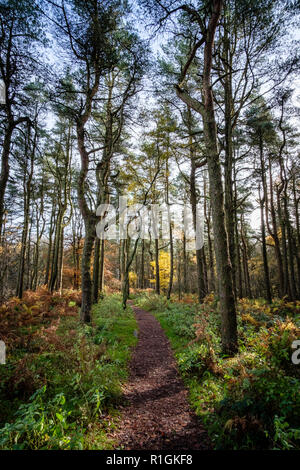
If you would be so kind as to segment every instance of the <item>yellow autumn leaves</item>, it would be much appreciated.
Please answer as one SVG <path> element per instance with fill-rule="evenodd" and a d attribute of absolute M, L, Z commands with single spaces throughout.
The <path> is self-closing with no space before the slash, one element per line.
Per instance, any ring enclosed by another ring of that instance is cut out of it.
<path fill-rule="evenodd" d="M 166 251 L 160 251 L 159 256 L 159 268 L 160 286 L 163 290 L 167 288 L 169 283 L 170 277 L 170 267 L 171 263 L 170 258 L 170 253 Z M 137 283 L 137 275 L 133 270 L 129 274 L 129 279 L 131 287 L 136 287 Z M 153 278 L 149 280 L 151 284 L 155 284 L 156 269 L 156 265 L 155 261 L 151 261 L 150 264 L 153 269 Z M 176 271 L 174 266 L 174 275 Z"/>

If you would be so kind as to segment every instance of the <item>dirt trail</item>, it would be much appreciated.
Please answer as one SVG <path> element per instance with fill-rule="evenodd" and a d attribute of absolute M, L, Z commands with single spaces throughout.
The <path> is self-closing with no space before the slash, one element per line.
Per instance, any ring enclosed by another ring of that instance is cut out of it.
<path fill-rule="evenodd" d="M 133 306 L 139 326 L 139 342 L 132 356 L 130 379 L 124 388 L 124 395 L 127 402 L 126 406 L 122 407 L 122 419 L 118 430 L 114 436 L 119 442 L 118 448 L 141 450 L 168 450 L 172 449 L 185 450 L 193 450 L 197 449 L 204 450 L 209 448 L 209 442 L 205 431 L 190 408 L 187 399 L 187 392 L 176 368 L 176 363 L 168 341 L 160 325 L 153 315 L 143 310 Z"/>

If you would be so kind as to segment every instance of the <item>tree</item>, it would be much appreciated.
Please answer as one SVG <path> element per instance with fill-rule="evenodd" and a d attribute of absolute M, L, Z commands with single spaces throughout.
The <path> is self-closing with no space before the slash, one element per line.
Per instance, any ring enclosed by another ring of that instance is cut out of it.
<path fill-rule="evenodd" d="M 188 16 L 190 22 L 196 25 L 199 31 L 199 37 L 195 40 L 190 52 L 182 69 L 178 82 L 175 86 L 177 96 L 188 106 L 195 110 L 202 117 L 203 123 L 205 150 L 207 160 L 209 177 L 215 247 L 219 286 L 220 305 L 222 324 L 222 343 L 224 353 L 231 354 L 237 352 L 237 329 L 235 303 L 232 280 L 232 268 L 230 260 L 228 241 L 225 224 L 224 207 L 224 200 L 222 186 L 222 179 L 219 152 L 213 93 L 211 83 L 213 60 L 213 50 L 216 31 L 221 16 L 223 5 L 222 0 L 214 0 L 208 4 L 204 4 L 200 13 L 194 8 L 188 5 L 180 3 L 178 7 L 172 9 L 165 7 L 163 12 L 164 18 L 168 17 L 176 11 L 181 10 Z M 203 45 L 203 63 L 201 73 L 203 78 L 201 85 L 203 101 L 199 100 L 191 95 L 184 87 L 187 74 L 197 52 Z"/>
<path fill-rule="evenodd" d="M 159 254 L 159 270 L 160 286 L 166 293 L 168 289 L 170 281 L 171 263 L 171 258 L 170 253 L 169 253 L 165 251 L 161 250 Z M 151 261 L 150 264 L 153 269 L 154 278 L 156 277 L 156 265 L 155 261 Z M 152 283 L 156 283 L 155 279 L 152 279 L 149 281 Z"/>
<path fill-rule="evenodd" d="M 1 163 L 0 186 L 0 244 L 3 233 L 3 220 L 5 208 L 4 203 L 5 193 L 10 172 L 10 158 L 12 138 L 19 125 L 25 122 L 30 126 L 31 122 L 27 109 L 30 102 L 26 90 L 30 83 L 30 79 L 34 77 L 39 62 L 37 59 L 37 43 L 41 43 L 43 39 L 43 32 L 41 28 L 41 19 L 37 2 L 26 0 L 13 0 L 0 4 L 0 11 L 1 34 L 0 45 L 0 71 L 5 89 L 5 103 L 0 105 L 3 130 L 2 140 Z"/>
<path fill-rule="evenodd" d="M 55 8 L 60 19 L 59 28 L 63 36 L 68 42 L 68 49 L 72 58 L 76 63 L 78 76 L 74 73 L 71 81 L 62 82 L 62 87 L 66 95 L 72 97 L 72 104 L 65 107 L 66 111 L 71 112 L 76 123 L 77 143 L 81 164 L 77 187 L 79 205 L 85 226 L 85 235 L 82 259 L 82 294 L 81 321 L 90 322 L 91 318 L 92 294 L 91 259 L 96 235 L 95 230 L 96 223 L 95 208 L 90 205 L 87 195 L 88 175 L 90 165 L 91 155 L 97 153 L 100 149 L 91 147 L 88 137 L 88 126 L 93 116 L 93 107 L 96 103 L 101 82 L 107 74 L 111 72 L 118 62 L 122 60 L 122 52 L 131 56 L 131 68 L 128 72 L 130 77 L 125 88 L 130 96 L 132 92 L 131 86 L 140 77 L 141 69 L 141 56 L 144 52 L 140 44 L 135 44 L 137 37 L 131 34 L 120 34 L 120 24 L 126 12 L 121 2 L 103 2 L 91 0 L 83 3 L 75 0 L 67 3 L 63 2 Z M 104 142 L 105 155 L 111 155 L 110 149 L 106 148 L 107 142 Z"/>

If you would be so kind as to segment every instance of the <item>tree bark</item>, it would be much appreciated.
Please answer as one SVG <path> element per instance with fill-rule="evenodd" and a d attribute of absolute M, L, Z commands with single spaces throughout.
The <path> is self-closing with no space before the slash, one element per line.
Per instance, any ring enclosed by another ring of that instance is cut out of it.
<path fill-rule="evenodd" d="M 268 262 L 266 244 L 265 222 L 264 217 L 264 196 L 261 196 L 260 189 L 259 190 L 260 207 L 261 215 L 261 225 L 262 247 L 262 253 L 264 269 L 266 298 L 269 304 L 270 303 L 272 302 L 272 298 L 270 280 Z"/>
<path fill-rule="evenodd" d="M 217 132 L 211 83 L 212 51 L 215 32 L 220 17 L 222 6 L 222 1 L 213 1 L 213 11 L 209 22 L 204 54 L 203 88 L 204 104 L 203 120 L 204 128 L 204 135 L 207 157 L 210 188 L 210 196 L 212 208 L 213 226 L 217 269 L 218 273 L 221 316 L 222 342 L 222 346 L 224 354 L 233 354 L 237 352 L 237 328 L 235 302 L 232 278 L 232 269 L 230 258 L 227 234 L 225 226 L 224 208 L 223 189 L 217 137 Z"/>
<path fill-rule="evenodd" d="M 157 295 L 160 295 L 160 282 L 159 263 L 159 241 L 156 237 L 155 239 L 155 291 Z"/>
<path fill-rule="evenodd" d="M 204 138 L 208 167 L 213 224 L 215 248 L 219 290 L 221 316 L 222 348 L 224 353 L 230 355 L 236 353 L 238 348 L 237 343 L 237 328 L 235 299 L 233 290 L 232 273 L 228 243 L 227 233 L 225 225 L 224 205 L 224 201 L 221 170 L 217 136 L 217 131 L 211 82 L 211 77 L 214 37 L 220 17 L 223 4 L 222 0 L 212 0 L 212 11 L 205 36 L 204 55 L 203 78 L 202 90 L 204 103 L 190 97 L 186 91 L 181 88 L 181 84 L 176 87 L 177 94 L 184 102 L 192 107 L 197 112 L 202 114 L 204 129 Z"/>

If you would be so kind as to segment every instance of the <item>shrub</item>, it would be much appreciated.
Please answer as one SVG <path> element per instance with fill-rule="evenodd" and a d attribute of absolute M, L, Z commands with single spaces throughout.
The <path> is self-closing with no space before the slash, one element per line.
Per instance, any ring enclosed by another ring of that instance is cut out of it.
<path fill-rule="evenodd" d="M 37 390 L 32 396 L 29 403 L 22 404 L 16 413 L 16 418 L 15 422 L 6 424 L 0 431 L 0 448 L 17 450 L 29 448 L 34 450 L 41 449 L 83 449 L 83 435 L 84 429 L 79 429 L 76 421 L 71 420 L 72 411 L 68 409 L 66 399 L 63 394 L 58 394 L 50 401 L 45 399 L 46 389 L 46 385 Z"/>
<path fill-rule="evenodd" d="M 238 311 L 239 353 L 232 358 L 222 356 L 220 344 L 220 318 L 214 298 L 210 295 L 201 306 L 193 305 L 187 306 L 177 303 L 170 303 L 167 309 L 163 309 L 156 314 L 167 334 L 176 353 L 179 369 L 189 390 L 191 403 L 197 414 L 201 416 L 210 436 L 212 442 L 217 449 L 300 449 L 300 393 L 299 367 L 291 363 L 291 344 L 294 339 L 299 339 L 300 333 L 298 321 L 298 303 L 277 302 L 269 306 L 265 302 L 243 299 L 239 302 Z"/>
<path fill-rule="evenodd" d="M 51 322 L 41 324 L 39 328 L 31 334 L 26 349 L 14 351 L 14 355 L 10 353 L 7 364 L 0 369 L 0 448 L 49 449 L 74 449 L 100 447 L 110 445 L 105 434 L 103 416 L 120 400 L 122 392 L 121 386 L 127 375 L 127 364 L 130 357 L 132 346 L 137 342 L 133 333 L 136 328 L 136 323 L 131 308 L 123 310 L 120 296 L 112 295 L 104 298 L 93 310 L 93 323 L 89 326 L 80 324 L 77 312 L 73 315 L 54 316 Z M 56 298 L 49 304 L 62 305 L 73 310 L 72 300 Z"/>
<path fill-rule="evenodd" d="M 141 308 L 146 310 L 147 311 L 159 311 L 164 310 L 169 308 L 170 302 L 164 296 L 158 295 L 154 293 L 146 293 L 137 299 L 137 305 Z"/>

